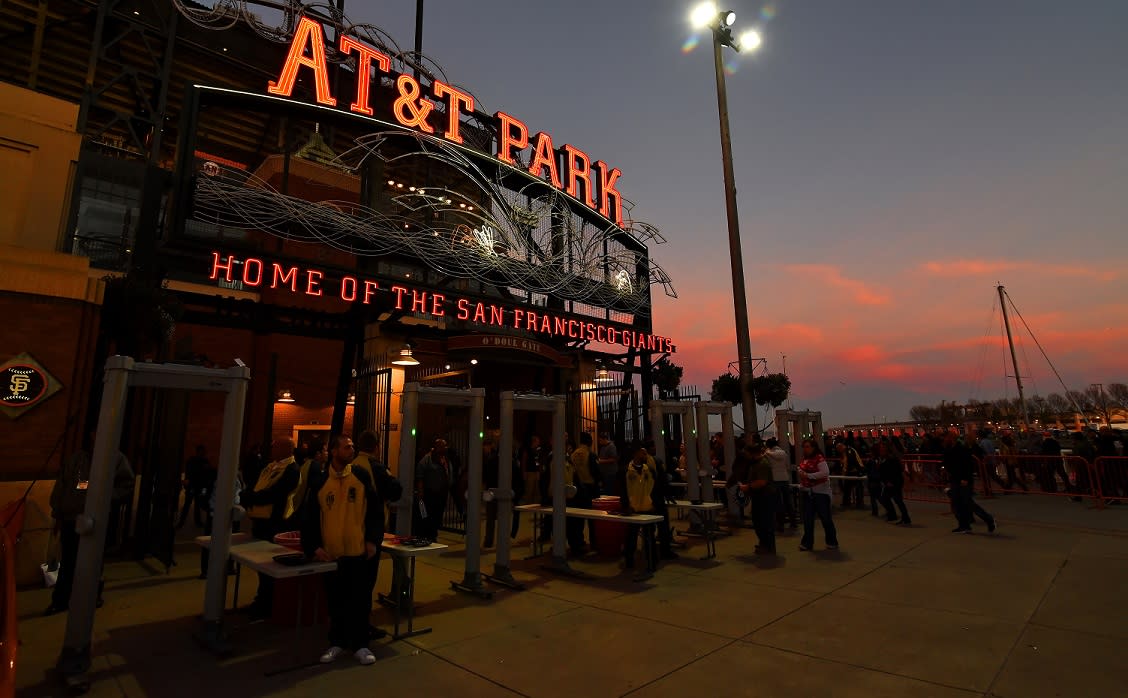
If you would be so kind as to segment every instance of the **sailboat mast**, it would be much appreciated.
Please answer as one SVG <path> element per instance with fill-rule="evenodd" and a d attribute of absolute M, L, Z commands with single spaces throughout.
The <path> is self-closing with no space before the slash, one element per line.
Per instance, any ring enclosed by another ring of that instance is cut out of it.
<path fill-rule="evenodd" d="M 1000 285 L 997 288 L 1009 347 L 1018 391 L 1019 404 L 1024 424 L 1028 428 L 1030 423 L 1027 410 L 1021 374 L 1017 363 L 1017 359 L 1007 308 L 1004 286 Z"/>

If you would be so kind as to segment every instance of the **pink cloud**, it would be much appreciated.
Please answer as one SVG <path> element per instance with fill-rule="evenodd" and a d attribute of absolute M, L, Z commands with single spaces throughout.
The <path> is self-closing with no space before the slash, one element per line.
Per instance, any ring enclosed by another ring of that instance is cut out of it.
<path fill-rule="evenodd" d="M 800 276 L 811 281 L 816 287 L 821 283 L 850 293 L 855 303 L 873 306 L 890 304 L 890 295 L 885 289 L 845 276 L 839 268 L 833 265 L 817 264 L 794 264 L 784 267 L 789 273 Z"/>
<path fill-rule="evenodd" d="M 1055 277 L 1084 277 L 1095 278 L 1106 282 L 1116 280 L 1119 276 L 1116 271 L 1084 265 L 1038 262 L 1026 260 L 993 260 L 956 259 L 928 262 L 919 265 L 921 270 L 933 276 L 946 277 L 988 276 L 1012 272 L 1026 272 Z"/>

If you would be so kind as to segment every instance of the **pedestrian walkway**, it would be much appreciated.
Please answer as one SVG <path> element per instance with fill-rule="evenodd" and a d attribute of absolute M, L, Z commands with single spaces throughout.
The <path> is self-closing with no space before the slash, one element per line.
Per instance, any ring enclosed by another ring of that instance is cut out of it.
<path fill-rule="evenodd" d="M 1091 510 L 1056 501 L 1062 509 L 1039 515 L 1042 504 L 1025 505 L 1019 499 L 983 501 L 1001 520 L 997 534 L 951 535 L 952 518 L 942 506 L 914 504 L 912 528 L 891 526 L 863 511 L 835 512 L 842 549 L 826 552 L 818 536 L 814 553 L 798 552 L 798 535 L 781 536 L 777 561 L 754 557 L 755 535 L 749 530 L 719 541 L 717 560 L 698 561 L 702 548 L 693 548 L 647 583 L 637 584 L 612 561 L 585 558 L 572 565 L 592 576 L 585 581 L 553 576 L 534 561 L 515 563 L 515 576 L 529 585 L 527 592 L 499 591 L 491 602 L 451 592 L 449 582 L 460 579 L 464 560 L 458 547 L 443 557 L 420 560 L 417 592 L 420 620 L 435 632 L 403 642 L 374 644 L 378 664 L 365 668 L 347 660 L 267 678 L 263 674 L 292 660 L 294 632 L 234 616 L 237 655 L 217 662 L 191 640 L 204 591 L 189 547 L 180 554 L 182 565 L 167 576 L 135 563 L 117 563 L 107 568 L 106 606 L 98 614 L 92 696 L 178 697 L 207 695 L 272 696 L 357 695 L 482 696 L 860 696 L 1052 696 L 1125 695 L 1128 687 L 1119 669 L 1128 626 L 1122 591 L 1128 574 L 1128 512 Z M 64 696 L 51 674 L 66 618 L 37 616 L 49 601 L 46 590 L 22 592 L 19 696 Z M 306 634 L 311 662 L 322 649 L 322 629 Z M 391 571 L 384 563 L 379 589 L 387 587 Z M 1115 531 L 1094 532 L 1102 522 Z"/>

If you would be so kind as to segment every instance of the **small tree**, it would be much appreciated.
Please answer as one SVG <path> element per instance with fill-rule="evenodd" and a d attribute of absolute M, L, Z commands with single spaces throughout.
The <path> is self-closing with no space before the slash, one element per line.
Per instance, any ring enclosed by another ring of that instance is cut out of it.
<path fill-rule="evenodd" d="M 652 376 L 653 382 L 659 393 L 659 399 L 665 399 L 675 395 L 682 379 L 684 369 L 673 362 L 667 357 L 663 356 L 652 366 Z"/>
<path fill-rule="evenodd" d="M 742 403 L 742 398 L 740 382 L 739 378 L 728 373 L 726 373 L 717 377 L 712 384 L 711 399 L 716 402 L 722 402 L 734 405 Z"/>
<path fill-rule="evenodd" d="M 791 383 L 787 375 L 780 373 L 775 373 L 753 378 L 752 385 L 757 404 L 762 406 L 770 405 L 774 408 L 778 407 L 786 401 L 790 393 Z"/>
<path fill-rule="evenodd" d="M 924 426 L 930 426 L 936 424 L 939 420 L 939 411 L 936 407 L 925 405 L 916 405 L 911 408 L 909 412 L 911 418 L 916 422 Z"/>
<path fill-rule="evenodd" d="M 1128 409 L 1128 386 L 1123 383 L 1110 383 L 1106 388 L 1106 394 L 1110 407 L 1116 408 L 1120 410 L 1124 410 Z"/>

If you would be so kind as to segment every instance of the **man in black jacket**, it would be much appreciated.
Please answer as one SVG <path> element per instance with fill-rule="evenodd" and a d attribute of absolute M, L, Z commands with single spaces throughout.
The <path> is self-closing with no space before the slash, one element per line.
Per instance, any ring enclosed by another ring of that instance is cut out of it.
<path fill-rule="evenodd" d="M 260 473 L 253 487 L 243 493 L 242 500 L 252 524 L 252 535 L 259 540 L 272 541 L 277 534 L 283 532 L 290 513 L 286 510 L 291 504 L 291 496 L 299 485 L 300 471 L 294 457 L 294 445 L 291 439 L 280 439 L 273 442 L 271 448 L 272 461 Z M 260 573 L 258 591 L 250 609 L 251 617 L 260 618 L 270 617 L 273 607 L 274 578 Z"/>
<path fill-rule="evenodd" d="M 989 533 L 996 529 L 996 523 L 993 517 L 975 502 L 973 496 L 975 462 L 968 448 L 958 441 L 956 433 L 949 431 L 944 434 L 943 441 L 944 450 L 942 460 L 942 465 L 948 474 L 950 487 L 949 493 L 958 525 L 952 533 L 972 533 L 973 516 L 978 516 L 987 524 Z"/>
<path fill-rule="evenodd" d="M 358 455 L 352 463 L 353 467 L 365 471 L 373 485 L 373 490 L 369 504 L 378 514 L 378 531 L 381 542 L 385 529 L 385 507 L 387 503 L 398 501 L 402 495 L 402 484 L 391 475 L 387 466 L 376 457 L 379 446 L 379 439 L 375 431 L 367 430 L 359 436 L 357 444 Z M 366 561 L 370 606 L 378 576 L 380 549 Z M 370 626 L 370 636 L 374 639 L 380 639 L 386 636 L 386 632 L 374 626 Z"/>
<path fill-rule="evenodd" d="M 903 464 L 888 441 L 883 440 L 878 444 L 876 462 L 881 489 L 881 498 L 886 514 L 886 520 L 891 522 L 895 521 L 900 525 L 908 526 L 912 523 L 903 498 L 904 476 Z M 894 504 L 900 511 L 901 520 L 898 520 L 894 508 Z"/>

